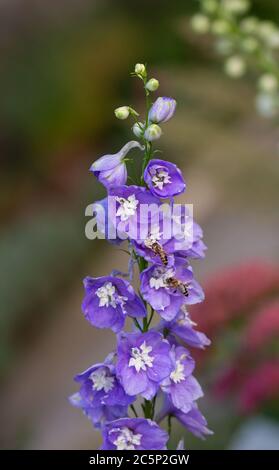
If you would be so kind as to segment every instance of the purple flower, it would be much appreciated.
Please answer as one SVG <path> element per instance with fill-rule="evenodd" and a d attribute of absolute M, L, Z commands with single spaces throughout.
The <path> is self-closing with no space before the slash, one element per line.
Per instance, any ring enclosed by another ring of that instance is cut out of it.
<path fill-rule="evenodd" d="M 124 186 L 126 185 L 110 188 L 109 193 L 109 210 L 111 215 L 114 214 L 115 223 L 119 236 L 123 237 L 123 234 L 127 234 L 130 238 L 137 239 L 144 227 L 149 226 L 157 219 L 160 205 L 160 200 L 152 195 L 150 191 L 143 187 L 133 186 Z"/>
<path fill-rule="evenodd" d="M 207 346 L 209 346 L 211 342 L 206 336 L 206 335 L 194 329 L 195 324 L 190 318 L 188 313 L 183 306 L 176 318 L 170 322 L 162 321 L 159 326 L 161 331 L 167 329 L 169 333 L 173 334 L 184 342 L 190 346 L 197 348 L 203 349 Z"/>
<path fill-rule="evenodd" d="M 173 370 L 168 378 L 163 381 L 161 385 L 162 390 L 169 395 L 170 400 L 175 407 L 186 413 L 191 409 L 192 403 L 203 395 L 201 388 L 196 379 L 191 375 L 195 367 L 195 363 L 190 354 L 184 347 L 173 345 L 170 354 L 173 366 Z"/>
<path fill-rule="evenodd" d="M 145 170 L 144 175 L 144 179 L 146 183 L 153 195 L 162 198 L 167 198 L 172 197 L 181 193 L 185 190 L 186 186 L 181 172 L 178 167 L 174 164 L 163 160 L 157 159 L 152 159 L 148 164 Z"/>
<path fill-rule="evenodd" d="M 107 422 L 120 418 L 127 416 L 127 406 L 115 405 L 105 405 L 93 406 L 88 403 L 81 397 L 80 392 L 78 392 L 69 397 L 70 403 L 74 406 L 81 409 L 84 414 L 92 423 L 95 428 L 100 428 Z"/>
<path fill-rule="evenodd" d="M 140 418 L 124 418 L 109 423 L 104 427 L 103 436 L 104 441 L 101 450 L 161 450 L 166 449 L 166 445 L 169 437 L 166 431 L 162 430 L 156 423 L 148 419 Z"/>
<path fill-rule="evenodd" d="M 149 121 L 156 123 L 159 123 L 168 121 L 173 115 L 175 111 L 176 107 L 176 102 L 174 99 L 167 97 L 159 97 L 154 103 L 151 108 L 149 112 Z"/>
<path fill-rule="evenodd" d="M 203 236 L 203 232 L 201 228 L 193 219 L 187 212 L 187 206 L 180 206 L 182 210 L 182 214 L 178 216 L 174 215 L 173 217 L 181 231 L 181 247 L 176 242 L 177 255 L 188 258 L 204 258 L 205 256 L 204 251 L 206 250 L 206 246 L 202 240 Z M 191 239 L 191 244 L 185 247 L 183 245 L 187 239 Z"/>
<path fill-rule="evenodd" d="M 200 411 L 195 403 L 193 403 L 192 408 L 186 413 L 181 412 L 183 411 L 177 410 L 174 411 L 174 415 L 182 425 L 186 427 L 188 431 L 195 435 L 196 437 L 204 439 L 207 435 L 212 435 L 213 433 L 207 426 L 207 422 L 205 418 Z"/>
<path fill-rule="evenodd" d="M 161 422 L 165 417 L 169 415 L 175 417 L 183 426 L 187 428 L 189 432 L 200 438 L 204 438 L 209 435 L 212 435 L 213 433 L 207 426 L 207 422 L 205 418 L 200 411 L 196 403 L 192 403 L 190 410 L 186 413 L 184 413 L 180 410 L 175 408 L 166 395 L 164 398 L 163 406 L 161 410 L 156 418 L 156 421 Z"/>
<path fill-rule="evenodd" d="M 127 408 L 136 398 L 127 395 L 115 374 L 115 367 L 111 360 L 111 356 L 108 356 L 107 360 L 103 363 L 93 365 L 85 371 L 75 377 L 75 380 L 80 383 L 80 390 L 70 397 L 71 404 L 82 409 L 86 415 L 93 423 L 96 427 L 100 427 L 104 422 L 122 417 L 127 414 Z"/>
<path fill-rule="evenodd" d="M 150 329 L 147 333 L 127 333 L 120 336 L 118 343 L 118 354 L 117 373 L 125 391 L 129 395 L 136 395 L 140 394 L 148 400 L 154 397 L 159 388 L 160 382 L 170 375 L 173 366 L 169 356 L 170 346 L 168 342 L 164 339 L 163 335 Z"/>
<path fill-rule="evenodd" d="M 187 217 L 186 221 L 181 224 L 172 213 L 169 206 L 168 211 L 164 211 L 162 205 L 156 221 L 154 220 L 153 224 L 145 230 L 141 230 L 141 239 L 131 240 L 137 254 L 149 261 L 156 264 L 162 264 L 165 266 L 173 266 L 175 258 L 174 256 L 182 258 L 203 256 L 202 247 L 198 253 L 198 244 L 197 236 L 201 236 L 197 232 L 195 223 L 191 217 Z"/>
<path fill-rule="evenodd" d="M 146 311 L 143 303 L 136 294 L 132 286 L 125 280 L 111 276 L 105 276 L 96 278 L 87 277 L 84 279 L 85 295 L 82 305 L 82 309 L 86 318 L 90 323 L 98 328 L 110 328 L 115 332 L 119 332 L 123 327 L 126 316 L 137 317 L 142 317 L 146 316 Z"/>
<path fill-rule="evenodd" d="M 177 258 L 173 267 L 155 265 L 148 268 L 141 273 L 141 292 L 145 300 L 151 305 L 153 309 L 157 311 L 164 320 L 169 321 L 174 319 L 184 304 L 193 304 L 201 302 L 204 298 L 204 294 L 200 285 L 194 280 L 193 275 L 192 268 L 185 265 L 185 261 Z"/>
<path fill-rule="evenodd" d="M 126 184 L 127 178 L 127 171 L 125 161 L 125 157 L 129 151 L 133 148 L 137 147 L 142 149 L 142 146 L 136 141 L 131 141 L 126 144 L 118 153 L 109 155 L 105 155 L 103 156 L 93 163 L 90 169 L 101 183 L 107 188 L 108 188 L 114 185 L 122 185 Z"/>

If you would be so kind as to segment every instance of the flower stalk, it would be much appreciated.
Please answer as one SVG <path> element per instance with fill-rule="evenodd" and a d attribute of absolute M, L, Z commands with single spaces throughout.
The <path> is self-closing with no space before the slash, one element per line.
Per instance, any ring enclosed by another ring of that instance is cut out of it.
<path fill-rule="evenodd" d="M 201 387 L 193 375 L 195 363 L 184 343 L 203 349 L 211 342 L 201 333 L 195 330 L 185 306 L 200 302 L 205 298 L 202 289 L 195 279 L 189 263 L 191 258 L 203 258 L 205 249 L 202 231 L 185 206 L 178 221 L 173 211 L 172 198 L 184 192 L 186 187 L 182 173 L 175 164 L 154 157 L 153 141 L 157 141 L 162 133 L 160 126 L 173 117 L 176 107 L 176 100 L 166 97 L 158 97 L 153 103 L 150 94 L 158 89 L 159 83 L 155 78 L 149 79 L 145 64 L 136 64 L 133 75 L 143 81 L 146 105 L 144 124 L 138 120 L 139 113 L 129 106 L 122 106 L 115 111 L 116 118 L 123 120 L 131 117 L 135 122 L 132 133 L 142 141 L 131 141 L 115 154 L 105 155 L 93 163 L 91 170 L 107 191 L 107 197 L 99 203 L 102 217 L 101 232 L 108 242 L 119 244 L 128 239 L 129 268 L 129 278 L 133 279 L 133 267 L 137 264 L 140 283 L 139 292 L 135 291 L 130 282 L 125 279 L 128 275 L 115 271 L 108 276 L 84 279 L 85 296 L 82 305 L 83 314 L 90 324 L 97 328 L 108 328 L 116 333 L 116 348 L 102 363 L 93 365 L 74 378 L 80 385 L 79 391 L 70 397 L 70 402 L 81 410 L 103 434 L 103 450 L 158 450 L 165 449 L 171 432 L 171 417 L 176 416 L 189 431 L 202 437 L 210 432 L 196 402 L 202 395 Z M 128 176 L 126 166 L 128 151 L 135 148 L 143 153 L 140 186 L 127 185 Z M 131 332 L 125 330 L 126 317 L 132 317 L 134 327 Z M 112 241 L 108 227 L 111 220 L 117 235 Z M 166 418 L 168 422 L 168 432 L 157 425 Z M 156 406 L 158 393 L 163 396 L 163 404 Z M 152 323 L 157 313 L 161 320 L 152 328 Z M 162 207 L 167 205 L 170 210 L 165 217 Z M 138 408 L 142 409 L 143 417 L 139 416 Z M 172 229 L 180 227 L 178 234 Z M 150 207 L 157 208 L 154 214 Z"/>

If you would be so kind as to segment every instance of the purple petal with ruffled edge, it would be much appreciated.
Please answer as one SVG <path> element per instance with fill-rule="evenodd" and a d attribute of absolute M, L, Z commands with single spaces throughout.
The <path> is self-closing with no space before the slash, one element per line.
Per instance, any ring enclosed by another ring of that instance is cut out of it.
<path fill-rule="evenodd" d="M 125 185 L 127 180 L 127 172 L 126 165 L 124 159 L 128 152 L 133 148 L 137 147 L 143 149 L 139 142 L 135 141 L 131 141 L 126 144 L 120 151 L 115 154 L 111 154 L 105 155 L 100 158 L 91 165 L 90 169 L 101 183 L 107 188 L 116 185 Z"/>
<path fill-rule="evenodd" d="M 180 194 L 185 191 L 186 187 L 182 174 L 179 168 L 174 164 L 163 160 L 157 159 L 152 159 L 148 164 L 145 170 L 144 175 L 144 179 L 146 183 L 153 195 L 162 198 L 169 198 Z"/>
<path fill-rule="evenodd" d="M 96 278 L 88 277 L 84 279 L 85 297 L 82 306 L 83 311 L 86 318 L 91 324 L 99 328 L 110 328 L 115 332 L 119 332 L 123 328 L 126 315 L 137 317 L 142 317 L 146 316 L 146 311 L 143 303 L 140 298 L 136 295 L 132 286 L 125 280 L 111 276 Z"/>
<path fill-rule="evenodd" d="M 169 356 L 170 346 L 161 334 L 153 330 L 151 330 L 146 333 L 128 333 L 120 335 L 118 341 L 118 360 L 116 370 L 124 389 L 127 394 L 136 395 L 140 394 L 144 397 L 149 400 L 154 397 L 159 388 L 159 385 L 162 380 L 169 376 L 172 370 L 172 364 Z"/>
<path fill-rule="evenodd" d="M 142 418 L 123 418 L 107 424 L 103 430 L 103 444 L 101 448 L 103 450 L 161 450 L 165 449 L 169 437 L 167 433 L 163 430 L 154 422 L 150 420 Z"/>

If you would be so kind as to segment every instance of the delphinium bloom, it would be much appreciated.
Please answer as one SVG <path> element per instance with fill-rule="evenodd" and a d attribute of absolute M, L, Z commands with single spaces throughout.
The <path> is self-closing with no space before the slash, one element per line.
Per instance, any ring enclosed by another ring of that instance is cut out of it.
<path fill-rule="evenodd" d="M 162 135 L 161 125 L 173 117 L 177 104 L 173 98 L 159 97 L 152 104 L 150 95 L 160 87 L 156 78 L 148 79 L 146 67 L 140 63 L 135 66 L 134 75 L 142 81 L 146 97 L 147 108 L 141 121 L 138 112 L 129 106 L 121 106 L 115 110 L 115 116 L 122 120 L 132 117 L 134 121 L 132 131 L 138 139 L 128 142 L 118 153 L 101 157 L 91 166 L 91 170 L 107 191 L 107 196 L 92 206 L 96 217 L 92 222 L 95 232 L 109 241 L 117 244 L 125 240 L 128 246 L 126 252 L 129 256 L 128 269 L 132 283 L 136 264 L 138 268 L 139 287 L 138 291 L 125 279 L 126 275 L 115 269 L 111 274 L 84 278 L 85 293 L 82 309 L 86 319 L 96 328 L 108 328 L 117 334 L 115 351 L 102 363 L 96 364 L 76 376 L 75 380 L 80 384 L 80 390 L 70 397 L 71 404 L 81 409 L 95 427 L 101 428 L 103 439 L 102 450 L 162 450 L 167 448 L 172 418 L 176 418 L 191 432 L 200 437 L 210 433 L 196 403 L 203 394 L 200 385 L 194 377 L 195 362 L 185 345 L 202 349 L 210 343 L 207 337 L 194 329 L 194 325 L 185 307 L 202 301 L 204 297 L 202 289 L 196 280 L 190 262 L 192 258 L 202 259 L 206 248 L 203 242 L 203 232 L 193 218 L 192 210 L 174 203 L 174 197 L 187 189 L 181 171 L 175 164 L 162 159 L 154 159 L 154 144 Z M 129 185 L 126 163 L 130 149 L 143 152 L 141 172 L 135 184 Z M 169 434 L 157 424 L 165 417 L 168 421 Z M 164 405 L 157 399 L 158 395 L 164 395 Z M 185 448 L 181 440 L 176 448 Z M 157 324 L 153 325 L 157 313 Z M 128 316 L 131 322 L 125 322 Z"/>
<path fill-rule="evenodd" d="M 153 421 L 149 419 L 139 418 L 135 418 L 131 419 L 127 418 L 123 418 L 109 423 L 104 427 L 103 433 L 104 443 L 102 447 L 103 450 L 162 450 L 166 448 L 166 444 L 168 440 L 168 434 L 163 430 Z"/>
<path fill-rule="evenodd" d="M 145 170 L 144 175 L 144 179 L 151 192 L 156 196 L 162 198 L 168 198 L 177 195 L 185 191 L 186 186 L 182 174 L 175 164 L 165 161 L 157 159 L 152 159 L 148 164 Z"/>
<path fill-rule="evenodd" d="M 120 337 L 118 345 L 118 357 L 117 372 L 124 389 L 128 395 L 136 395 L 140 394 L 148 400 L 152 399 L 156 394 L 159 388 L 159 384 L 165 379 L 170 376 L 173 366 L 170 354 L 170 346 L 167 340 L 164 339 L 163 335 L 155 331 L 150 330 L 146 333 L 132 333 L 124 334 Z"/>
<path fill-rule="evenodd" d="M 99 328 L 110 328 L 115 332 L 120 331 L 124 324 L 126 316 L 137 317 L 142 317 L 146 315 L 146 311 L 143 302 L 136 294 L 132 286 L 126 280 L 111 276 L 105 276 L 97 278 L 86 277 L 84 280 L 85 296 L 82 306 L 83 311 L 86 318 L 91 324 Z"/>
<path fill-rule="evenodd" d="M 100 427 L 104 422 L 122 417 L 127 415 L 127 408 L 136 398 L 126 394 L 115 373 L 115 367 L 110 357 L 104 363 L 96 364 L 90 367 L 85 371 L 77 375 L 75 379 L 80 385 L 80 390 L 70 397 L 70 401 L 73 405 L 82 409 L 89 419 L 91 419 L 95 427 Z"/>
<path fill-rule="evenodd" d="M 124 146 L 118 153 L 110 155 L 105 155 L 103 156 L 93 163 L 90 169 L 101 183 L 108 188 L 114 185 L 125 185 L 127 180 L 127 170 L 125 160 L 127 153 L 133 148 L 137 147 L 141 149 L 141 145 L 136 141 L 131 141 Z"/>
<path fill-rule="evenodd" d="M 199 303 L 205 298 L 201 287 L 195 279 L 191 268 L 185 264 L 184 260 L 177 259 L 172 267 L 168 267 L 156 265 L 151 266 L 142 272 L 141 277 L 141 291 L 144 298 L 159 314 L 162 318 L 168 321 L 173 320 L 177 315 L 183 305 Z"/>

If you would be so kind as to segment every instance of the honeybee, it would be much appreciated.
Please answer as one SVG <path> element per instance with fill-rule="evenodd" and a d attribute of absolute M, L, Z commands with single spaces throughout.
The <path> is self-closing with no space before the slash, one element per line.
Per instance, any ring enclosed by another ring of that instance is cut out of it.
<path fill-rule="evenodd" d="M 161 245 L 156 241 L 147 241 L 146 244 L 153 252 L 154 254 L 159 256 L 161 261 L 164 266 L 167 266 L 168 264 L 168 257 Z"/>
<path fill-rule="evenodd" d="M 189 292 L 187 284 L 186 284 L 179 280 L 173 277 L 169 277 L 171 278 L 168 278 L 166 282 L 167 282 L 168 287 L 172 288 L 176 291 L 179 290 L 183 295 L 187 297 L 189 296 Z"/>

